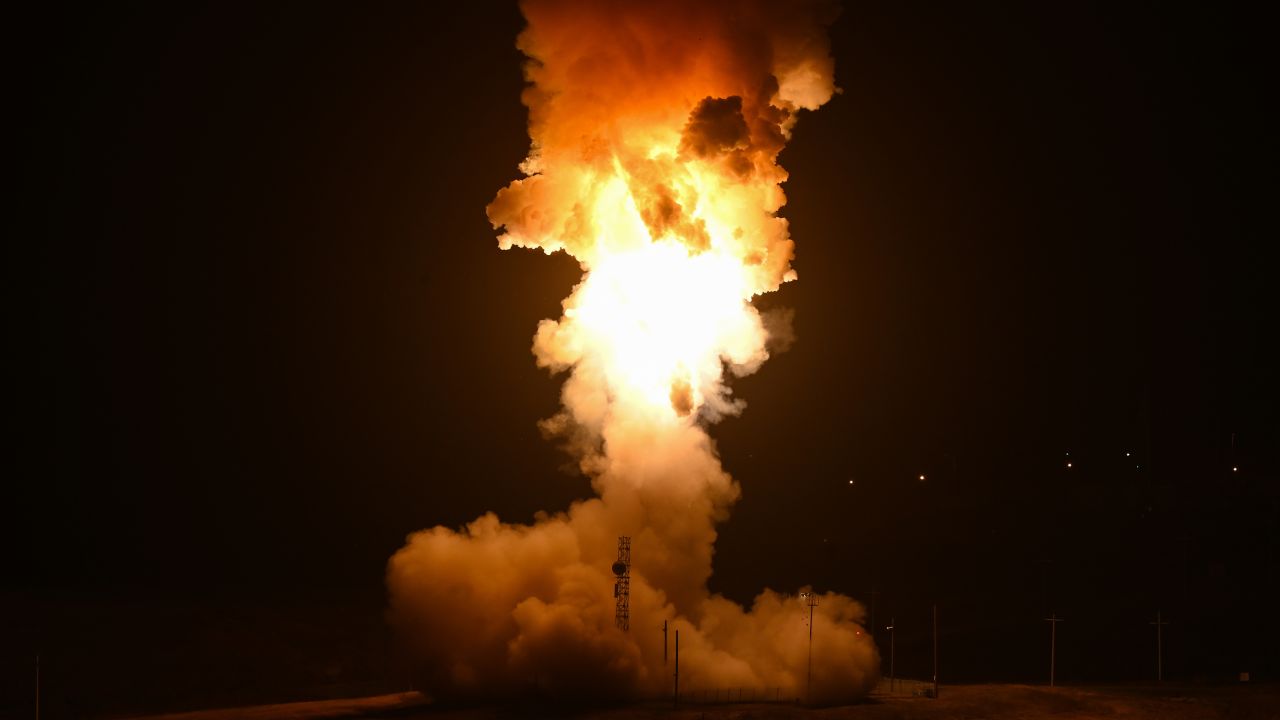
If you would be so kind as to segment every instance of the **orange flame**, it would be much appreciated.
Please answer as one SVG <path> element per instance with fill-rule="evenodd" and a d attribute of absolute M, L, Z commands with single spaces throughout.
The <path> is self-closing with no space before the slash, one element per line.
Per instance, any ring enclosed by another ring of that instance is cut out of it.
<path fill-rule="evenodd" d="M 539 514 L 533 525 L 507 525 L 489 513 L 459 531 L 439 527 L 414 534 L 387 566 L 393 621 L 422 651 L 424 680 L 433 693 L 482 694 L 520 691 L 532 678 L 548 692 L 637 696 L 667 692 L 671 678 L 657 632 L 625 632 L 614 627 L 611 566 L 616 536 L 632 535 L 631 627 L 670 626 L 682 633 L 682 676 L 699 687 L 773 687 L 793 699 L 807 684 L 803 669 L 810 650 L 819 656 L 812 700 L 846 699 L 865 692 L 875 677 L 876 649 L 857 624 L 863 609 L 851 598 L 827 594 L 813 619 L 822 642 L 810 649 L 795 600 L 765 589 L 749 610 L 707 591 L 717 523 L 738 496 L 738 486 L 723 470 L 703 424 L 742 409 L 725 384 L 725 373 L 753 373 L 768 356 L 766 328 L 751 299 L 795 278 L 787 221 L 777 215 L 785 200 L 777 158 L 802 109 L 816 109 L 835 93 L 825 28 L 835 11 L 821 0 L 693 2 L 685 0 L 528 0 L 521 5 L 529 24 L 517 44 L 525 52 L 531 150 L 521 167 L 525 176 L 500 191 L 487 210 L 503 249 L 519 247 L 570 253 L 585 271 L 558 319 L 541 321 L 532 348 L 540 366 L 570 373 L 561 393 L 565 411 L 543 425 L 572 439 L 600 497 L 574 503 L 564 514 Z"/>
<path fill-rule="evenodd" d="M 528 2 L 522 5 L 530 24 L 517 43 L 532 59 L 527 68 L 532 150 L 522 167 L 527 176 L 501 191 L 487 210 L 495 226 L 505 228 L 499 246 L 564 250 L 580 260 L 587 276 L 566 303 L 563 318 L 540 326 L 534 349 L 540 363 L 557 370 L 580 366 L 596 376 L 614 411 L 666 423 L 695 416 L 707 405 L 716 413 L 735 410 L 722 383 L 724 363 L 740 374 L 754 370 L 766 358 L 764 329 L 750 299 L 796 277 L 791 267 L 793 248 L 786 221 L 775 214 L 786 200 L 780 186 L 787 174 L 775 163 L 800 109 L 820 106 L 834 91 L 824 32 L 812 17 L 821 4 L 749 4 L 605 3 L 590 11 L 570 3 Z M 737 32 L 733 16 L 769 30 L 767 35 Z M 587 413 L 574 419 L 592 428 L 604 419 Z M 669 23 L 652 22 L 669 11 Z"/>

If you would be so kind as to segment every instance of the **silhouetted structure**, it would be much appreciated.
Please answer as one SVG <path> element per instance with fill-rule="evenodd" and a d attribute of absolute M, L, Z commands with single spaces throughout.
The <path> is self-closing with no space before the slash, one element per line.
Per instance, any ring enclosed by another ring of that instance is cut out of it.
<path fill-rule="evenodd" d="M 629 536 L 619 536 L 618 543 L 618 558 L 611 568 L 616 576 L 614 593 L 615 597 L 615 623 L 618 628 L 624 630 L 629 630 L 629 591 L 631 558 L 630 553 L 630 544 L 631 540 Z"/>

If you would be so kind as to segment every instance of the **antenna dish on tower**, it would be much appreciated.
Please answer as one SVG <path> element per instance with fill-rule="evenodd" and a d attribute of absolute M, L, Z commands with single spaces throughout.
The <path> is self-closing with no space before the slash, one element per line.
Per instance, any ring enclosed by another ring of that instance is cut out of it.
<path fill-rule="evenodd" d="M 614 590 L 615 602 L 615 623 L 618 628 L 625 631 L 629 629 L 629 604 L 630 566 L 631 561 L 630 550 L 631 537 L 627 536 L 618 536 L 618 557 L 611 567 L 616 577 Z"/>

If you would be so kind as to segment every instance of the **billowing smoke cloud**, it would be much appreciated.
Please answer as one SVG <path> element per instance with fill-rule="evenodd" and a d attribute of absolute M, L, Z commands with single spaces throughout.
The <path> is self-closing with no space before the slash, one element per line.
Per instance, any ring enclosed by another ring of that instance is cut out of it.
<path fill-rule="evenodd" d="M 390 618 L 418 654 L 428 690 L 442 696 L 518 694 L 534 688 L 566 697 L 642 697 L 671 692 L 671 668 L 663 666 L 661 624 L 680 631 L 682 688 L 779 687 L 784 698 L 804 696 L 808 650 L 808 610 L 797 597 L 764 590 L 748 609 L 708 592 L 717 522 L 725 520 L 740 488 L 722 468 L 705 425 L 744 409 L 725 383 L 725 374 L 746 375 L 791 341 L 789 313 L 762 318 L 750 300 L 795 278 L 787 221 L 779 216 L 786 173 L 775 163 L 801 109 L 816 109 L 835 93 L 826 29 L 836 10 L 826 2 L 743 2 L 527 0 L 521 6 L 528 23 L 517 44 L 530 59 L 526 68 L 532 148 L 520 178 L 499 193 L 487 210 L 505 248 L 520 247 L 567 252 L 579 260 L 585 273 L 557 320 L 542 321 L 532 349 L 539 365 L 568 374 L 562 393 L 564 409 L 542 426 L 568 444 L 599 495 L 527 525 L 508 525 L 488 513 L 459 531 L 438 527 L 414 534 L 389 563 Z M 864 609 L 850 598 L 828 593 L 815 613 L 813 701 L 849 700 L 866 692 L 878 668 L 876 649 L 860 627 Z M 632 537 L 631 632 L 615 628 L 613 560 L 618 535 Z"/>

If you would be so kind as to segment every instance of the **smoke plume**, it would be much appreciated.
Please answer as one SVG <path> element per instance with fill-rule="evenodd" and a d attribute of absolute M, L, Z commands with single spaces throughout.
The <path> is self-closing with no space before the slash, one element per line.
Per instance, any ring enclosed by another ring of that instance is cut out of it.
<path fill-rule="evenodd" d="M 521 5 L 527 24 L 517 45 L 528 56 L 525 93 L 532 147 L 519 179 L 500 191 L 487 209 L 501 246 L 567 252 L 580 262 L 584 273 L 558 319 L 541 322 L 532 346 L 538 365 L 565 375 L 562 412 L 542 422 L 545 432 L 565 440 L 598 494 L 558 514 L 540 514 L 532 525 L 510 525 L 487 513 L 460 530 L 438 527 L 415 533 L 389 563 L 390 618 L 420 659 L 426 689 L 438 696 L 491 696 L 537 690 L 568 698 L 654 696 L 671 692 L 671 668 L 663 664 L 662 622 L 680 633 L 681 688 L 778 687 L 783 698 L 804 696 L 809 645 L 808 608 L 795 596 L 764 590 L 748 609 L 707 591 L 717 527 L 739 495 L 739 487 L 722 468 L 706 426 L 745 407 L 731 392 L 725 377 L 747 375 L 790 340 L 790 316 L 762 318 L 750 300 L 795 278 L 787 220 L 778 216 L 786 173 L 776 162 L 801 110 L 815 110 L 835 93 L 826 27 L 837 12 L 826 2 L 741 2 L 528 0 Z M 851 598 L 827 593 L 813 615 L 813 702 L 838 702 L 864 694 L 879 667 L 876 649 L 860 626 L 864 609 Z M 620 534 L 632 537 L 631 631 L 615 628 L 613 563 Z"/>

